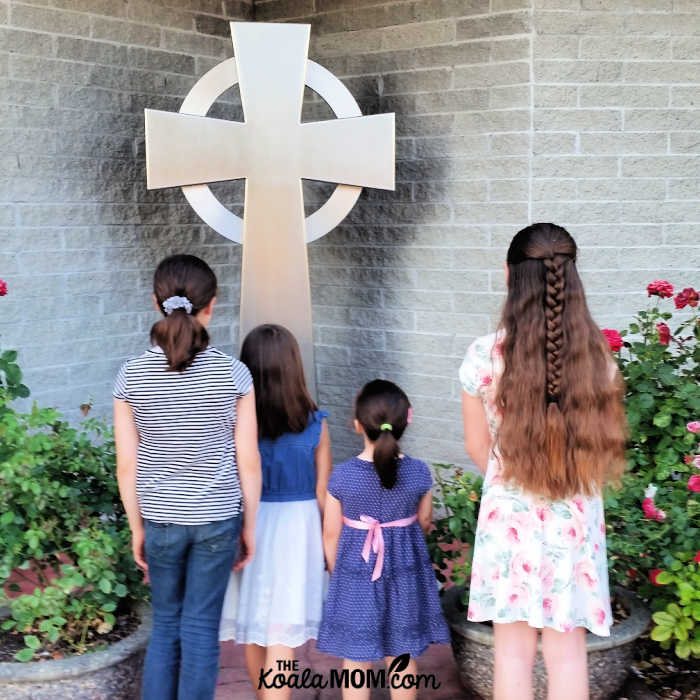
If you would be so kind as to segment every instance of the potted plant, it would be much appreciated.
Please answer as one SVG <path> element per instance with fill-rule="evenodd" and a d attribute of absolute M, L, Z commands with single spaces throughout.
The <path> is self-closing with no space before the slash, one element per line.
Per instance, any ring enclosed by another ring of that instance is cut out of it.
<path fill-rule="evenodd" d="M 605 507 L 609 531 L 608 540 L 611 580 L 637 592 L 652 608 L 654 624 L 650 639 L 659 644 L 656 655 L 675 654 L 675 664 L 693 669 L 692 658 L 700 659 L 700 446 L 700 332 L 697 291 L 689 286 L 676 294 L 670 282 L 658 280 L 648 284 L 649 307 L 639 313 L 626 330 L 605 330 L 626 382 L 626 404 L 630 435 L 628 458 L 629 468 L 619 489 L 608 492 Z M 697 661 L 694 665 L 696 683 L 700 683 Z"/>
<path fill-rule="evenodd" d="M 60 697 L 127 699 L 138 695 L 141 659 L 149 634 L 149 618 L 139 610 L 147 591 L 131 558 L 129 532 L 116 485 L 114 443 L 104 424 L 88 418 L 79 429 L 68 424 L 56 411 L 35 406 L 26 414 L 14 408 L 13 399 L 29 396 L 14 350 L 0 352 L 0 580 L 6 596 L 0 628 L 0 697 L 9 698 Z M 2 282 L 0 292 L 8 291 Z"/>
<path fill-rule="evenodd" d="M 456 469 L 449 465 L 437 464 L 436 470 L 435 507 L 441 514 L 435 521 L 435 528 L 428 534 L 428 542 L 438 579 L 446 586 L 443 593 L 443 607 L 451 632 L 452 645 L 462 684 L 468 689 L 484 698 L 491 697 L 493 692 L 493 629 L 490 623 L 475 623 L 467 620 L 467 604 L 472 551 L 475 537 L 481 495 L 482 477 Z M 616 589 L 615 608 L 622 613 L 622 619 L 616 620 L 608 638 L 587 634 L 589 657 L 590 699 L 597 700 L 610 697 L 625 681 L 631 664 L 635 640 L 647 629 L 650 617 L 648 611 L 634 594 L 622 589 Z M 541 655 L 538 655 L 534 670 L 536 698 L 546 698 L 546 676 Z"/>

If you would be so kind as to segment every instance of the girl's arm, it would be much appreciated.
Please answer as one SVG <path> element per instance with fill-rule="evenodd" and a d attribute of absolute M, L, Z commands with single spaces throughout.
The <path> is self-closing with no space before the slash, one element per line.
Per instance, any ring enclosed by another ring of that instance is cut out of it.
<path fill-rule="evenodd" d="M 465 439 L 465 447 L 468 454 L 480 470 L 485 474 L 492 445 L 492 440 L 482 399 L 462 391 L 462 411 Z"/>
<path fill-rule="evenodd" d="M 333 573 L 336 557 L 338 543 L 343 524 L 342 505 L 340 501 L 327 491 L 325 499 L 325 507 L 323 523 L 323 542 L 324 552 L 329 573 Z"/>
<path fill-rule="evenodd" d="M 432 491 L 430 490 L 424 494 L 419 503 L 417 511 L 418 519 L 420 526 L 424 533 L 427 533 L 432 523 L 433 508 Z"/>
<path fill-rule="evenodd" d="M 317 481 L 316 482 L 316 496 L 322 517 L 324 512 L 326 498 L 327 486 L 332 466 L 331 446 L 329 430 L 325 418 L 322 422 L 322 429 L 319 443 L 315 453 L 315 461 Z"/>
<path fill-rule="evenodd" d="M 139 438 L 131 407 L 127 402 L 115 398 L 114 403 L 114 426 L 116 449 L 118 486 L 121 498 L 128 520 L 132 536 L 132 551 L 135 562 L 141 569 L 148 570 L 144 548 L 145 537 L 143 521 L 140 511 L 137 497 L 136 486 L 137 460 Z"/>
<path fill-rule="evenodd" d="M 258 432 L 254 388 L 248 393 L 237 400 L 237 416 L 234 435 L 238 471 L 243 500 L 243 524 L 241 536 L 242 552 L 235 568 L 240 570 L 253 559 L 255 544 L 255 531 L 258 505 L 260 500 L 262 484 L 262 477 L 260 456 L 258 448 Z"/>

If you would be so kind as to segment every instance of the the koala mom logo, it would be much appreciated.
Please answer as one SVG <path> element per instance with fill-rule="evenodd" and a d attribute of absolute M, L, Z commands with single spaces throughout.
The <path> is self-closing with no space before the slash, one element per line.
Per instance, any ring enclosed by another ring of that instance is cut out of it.
<path fill-rule="evenodd" d="M 354 689 L 365 688 L 374 689 L 379 688 L 398 689 L 423 688 L 438 689 L 441 685 L 434 674 L 407 674 L 403 673 L 410 663 L 410 654 L 402 654 L 393 660 L 388 669 L 355 669 L 351 671 L 347 669 L 332 669 L 328 678 L 307 668 L 300 671 L 298 661 L 279 660 L 275 663 L 277 668 L 261 669 L 258 684 L 258 690 L 277 688 L 325 688 Z"/>

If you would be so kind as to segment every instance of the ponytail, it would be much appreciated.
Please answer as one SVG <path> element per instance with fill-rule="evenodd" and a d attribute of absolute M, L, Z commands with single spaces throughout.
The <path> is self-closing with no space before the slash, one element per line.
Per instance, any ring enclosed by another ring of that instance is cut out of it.
<path fill-rule="evenodd" d="M 209 335 L 206 329 L 195 316 L 211 302 L 216 295 L 217 283 L 215 274 L 205 262 L 195 256 L 187 255 L 173 255 L 163 260 L 158 266 L 154 275 L 154 296 L 164 318 L 153 325 L 150 336 L 151 342 L 163 350 L 167 358 L 170 371 L 184 371 L 192 364 L 197 354 L 209 345 Z"/>
<path fill-rule="evenodd" d="M 163 350 L 168 360 L 169 370 L 178 372 L 183 371 L 191 365 L 196 355 L 207 347 L 209 343 L 209 335 L 206 329 L 193 315 L 186 313 L 184 309 L 178 309 L 153 325 L 150 336 L 152 344 L 157 345 Z"/>
<path fill-rule="evenodd" d="M 380 433 L 374 444 L 374 450 L 373 461 L 376 472 L 384 488 L 391 489 L 396 484 L 400 451 L 398 442 L 389 428 L 380 431 Z"/>
<path fill-rule="evenodd" d="M 364 386 L 356 399 L 355 414 L 369 440 L 374 443 L 374 452 L 373 459 L 375 470 L 383 487 L 389 489 L 393 488 L 397 482 L 400 450 L 399 441 L 403 434 L 408 423 L 410 403 L 405 393 L 394 383 L 384 380 L 373 380 Z"/>

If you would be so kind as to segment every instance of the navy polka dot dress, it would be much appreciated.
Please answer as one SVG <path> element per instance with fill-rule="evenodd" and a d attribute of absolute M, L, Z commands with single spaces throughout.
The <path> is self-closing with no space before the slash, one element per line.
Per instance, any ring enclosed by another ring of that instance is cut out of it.
<path fill-rule="evenodd" d="M 371 581 L 376 555 L 371 551 L 368 563 L 361 558 L 367 532 L 344 525 L 340 537 L 334 571 L 332 575 L 317 644 L 318 650 L 356 661 L 370 661 L 408 653 L 412 656 L 420 656 L 431 643 L 450 643 L 450 634 L 442 613 L 436 580 L 420 524 L 416 521 L 407 526 L 381 528 L 385 546 L 382 574 L 377 580 Z M 430 470 L 424 462 L 404 456 L 399 465 L 397 483 L 391 490 L 382 486 L 372 463 L 356 458 L 335 467 L 329 481 L 328 491 L 341 502 L 344 516 L 357 521 L 362 514 L 386 523 L 416 514 L 420 499 L 432 486 Z"/>

